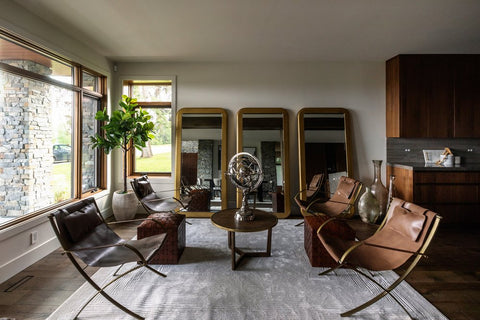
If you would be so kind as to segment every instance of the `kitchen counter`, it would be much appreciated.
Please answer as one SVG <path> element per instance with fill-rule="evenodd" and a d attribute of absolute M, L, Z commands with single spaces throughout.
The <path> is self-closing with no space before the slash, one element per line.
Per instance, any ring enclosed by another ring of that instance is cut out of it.
<path fill-rule="evenodd" d="M 449 167 L 430 165 L 426 165 L 421 162 L 401 162 L 397 163 L 388 163 L 386 169 L 387 177 L 394 176 L 395 196 L 423 207 L 438 213 L 444 218 L 442 224 L 449 224 L 480 223 L 480 163 L 475 163 Z"/>
<path fill-rule="evenodd" d="M 395 168 L 399 168 L 416 171 L 436 171 L 443 172 L 450 171 L 463 172 L 476 171 L 480 171 L 480 163 L 464 164 L 447 167 L 442 165 L 430 164 L 426 164 L 423 162 L 403 162 L 401 163 L 387 163 L 387 165 Z"/>

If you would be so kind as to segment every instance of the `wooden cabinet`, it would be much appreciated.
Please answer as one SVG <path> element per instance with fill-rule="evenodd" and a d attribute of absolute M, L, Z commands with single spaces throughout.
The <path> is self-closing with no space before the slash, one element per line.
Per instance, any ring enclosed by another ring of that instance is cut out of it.
<path fill-rule="evenodd" d="M 480 119 L 480 114 L 477 110 L 480 106 L 480 90 L 476 89 L 480 86 L 480 55 L 400 55 L 386 61 L 386 109 L 387 137 L 422 138 L 480 137 L 480 128 L 474 124 Z"/>
<path fill-rule="evenodd" d="M 454 116 L 454 137 L 468 138 L 469 137 L 480 137 L 480 60 L 478 55 L 470 55 L 468 56 L 463 56 L 457 60 L 456 64 L 455 83 L 455 94 L 454 103 L 455 107 Z"/>
<path fill-rule="evenodd" d="M 480 223 L 480 216 L 478 212 L 480 209 L 480 172 L 433 171 L 417 171 L 401 167 L 387 166 L 387 176 L 395 175 L 395 180 L 396 196 L 403 199 L 414 203 L 439 213 L 444 219 L 443 223 Z"/>

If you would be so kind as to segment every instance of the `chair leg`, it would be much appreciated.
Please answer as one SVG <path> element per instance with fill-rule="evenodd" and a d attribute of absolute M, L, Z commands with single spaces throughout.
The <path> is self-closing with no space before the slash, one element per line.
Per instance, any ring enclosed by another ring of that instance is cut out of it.
<path fill-rule="evenodd" d="M 77 262 L 71 253 L 67 253 L 67 254 L 74 265 L 77 269 L 92 287 L 97 291 L 80 309 L 74 317 L 75 320 L 78 316 L 93 299 L 99 294 L 103 296 L 110 302 L 117 307 L 126 313 L 137 319 L 143 319 L 145 318 L 132 311 L 121 304 L 116 300 L 106 293 L 104 290 L 119 279 L 124 276 L 142 267 L 146 267 L 150 270 L 161 276 L 166 277 L 166 275 L 154 269 L 150 266 L 143 263 L 139 264 L 123 273 L 117 276 L 105 285 L 103 287 L 99 287 L 86 273 Z M 118 268 L 114 273 L 118 272 Z"/>
<path fill-rule="evenodd" d="M 403 281 L 406 276 L 406 273 L 400 277 L 387 288 L 385 288 L 377 281 L 370 276 L 363 272 L 357 268 L 351 268 L 355 271 L 364 276 L 381 288 L 383 291 L 368 301 L 357 307 L 345 312 L 340 315 L 343 317 L 347 317 L 352 315 L 357 312 L 366 308 L 378 301 L 382 298 L 388 294 L 394 299 L 407 314 L 412 320 L 414 318 L 410 314 L 397 298 L 391 294 L 391 291 L 399 284 Z"/>
<path fill-rule="evenodd" d="M 113 276 L 117 276 L 119 271 L 124 265 L 125 264 L 121 264 L 115 271 L 113 274 Z"/>
<path fill-rule="evenodd" d="M 344 266 L 346 264 L 338 264 L 338 265 L 329 269 L 318 274 L 320 276 L 325 275 L 339 268 Z"/>
<path fill-rule="evenodd" d="M 295 227 L 299 226 L 303 224 L 304 224 L 305 221 L 304 220 L 300 222 L 301 223 L 295 224 Z"/>
<path fill-rule="evenodd" d="M 155 273 L 163 277 L 167 277 L 168 276 L 156 270 L 149 265 L 147 264 L 146 264 L 143 266 Z"/>
<path fill-rule="evenodd" d="M 72 255 L 68 253 L 70 259 L 77 269 L 91 286 L 97 291 L 80 309 L 75 316 L 74 319 L 77 319 L 78 316 L 93 299 L 99 294 L 100 294 L 104 297 L 111 303 L 126 313 L 137 319 L 143 319 L 145 318 L 127 308 L 120 303 L 105 292 L 104 289 L 125 275 L 141 267 L 141 265 L 135 267 L 116 277 L 101 288 L 92 280 L 78 264 L 75 259 Z"/>

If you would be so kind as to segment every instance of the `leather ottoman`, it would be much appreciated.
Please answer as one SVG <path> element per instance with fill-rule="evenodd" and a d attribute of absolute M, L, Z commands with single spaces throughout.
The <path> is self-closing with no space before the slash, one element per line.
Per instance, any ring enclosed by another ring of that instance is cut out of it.
<path fill-rule="evenodd" d="M 323 246 L 317 236 L 317 231 L 321 224 L 330 218 L 329 216 L 325 216 L 306 216 L 304 219 L 304 245 L 306 253 L 310 261 L 312 267 L 333 267 L 339 264 L 332 259 L 332 258 Z M 345 239 L 354 240 L 355 238 L 355 232 L 346 222 L 337 220 L 329 223 L 322 229 L 322 232 L 329 233 Z"/>
<path fill-rule="evenodd" d="M 157 253 L 148 261 L 152 264 L 177 264 L 182 254 L 185 247 L 186 241 L 185 215 L 181 214 L 163 213 L 156 213 L 148 216 L 149 219 L 142 222 L 137 228 L 137 238 L 140 239 L 153 235 L 163 233 L 167 233 L 167 235 L 164 243 Z"/>

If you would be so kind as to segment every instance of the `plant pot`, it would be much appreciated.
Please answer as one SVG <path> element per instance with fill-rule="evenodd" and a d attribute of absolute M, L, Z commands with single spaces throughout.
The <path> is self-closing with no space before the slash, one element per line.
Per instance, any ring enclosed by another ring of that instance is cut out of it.
<path fill-rule="evenodd" d="M 112 209 L 116 220 L 119 221 L 132 219 L 135 217 L 137 209 L 138 201 L 134 192 L 130 189 L 127 193 L 123 193 L 123 191 L 118 190 L 114 192 L 112 202 Z"/>

